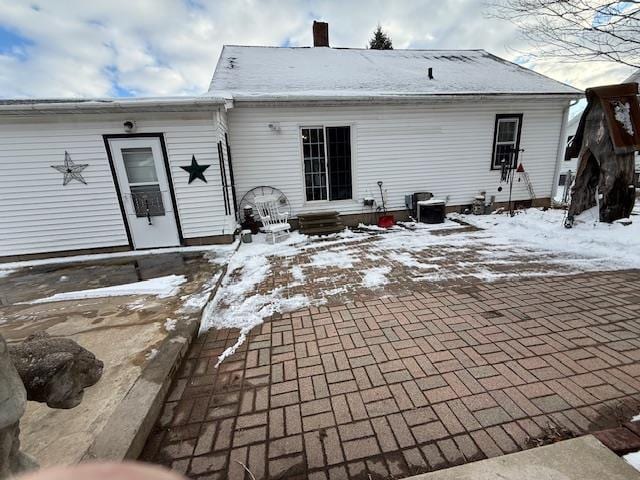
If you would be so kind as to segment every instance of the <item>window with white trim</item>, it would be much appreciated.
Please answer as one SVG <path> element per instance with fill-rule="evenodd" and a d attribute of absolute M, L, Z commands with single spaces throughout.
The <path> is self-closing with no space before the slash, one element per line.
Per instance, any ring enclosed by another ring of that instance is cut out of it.
<path fill-rule="evenodd" d="M 491 169 L 501 169 L 503 162 L 514 169 L 517 165 L 523 114 L 496 114 L 492 160 Z"/>
<path fill-rule="evenodd" d="M 567 174 L 560 174 L 559 177 L 558 186 L 565 186 L 567 177 Z"/>
<path fill-rule="evenodd" d="M 335 126 L 327 127 L 301 127 L 301 138 L 304 168 L 305 188 L 306 201 L 329 200 L 343 200 L 352 198 L 351 134 L 350 126 Z"/>

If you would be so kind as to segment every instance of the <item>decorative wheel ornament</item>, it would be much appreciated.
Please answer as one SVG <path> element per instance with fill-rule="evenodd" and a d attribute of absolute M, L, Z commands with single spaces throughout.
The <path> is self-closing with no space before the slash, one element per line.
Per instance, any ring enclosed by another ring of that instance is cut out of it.
<path fill-rule="evenodd" d="M 65 152 L 65 157 L 63 165 L 51 165 L 51 167 L 55 169 L 64 175 L 63 180 L 63 186 L 65 186 L 73 180 L 76 180 L 86 185 L 87 183 L 84 179 L 81 173 L 89 164 L 76 164 L 72 161 L 70 156 L 66 150 Z"/>
<path fill-rule="evenodd" d="M 288 213 L 289 217 L 291 216 L 291 207 L 287 197 L 282 191 L 274 187 L 268 186 L 258 186 L 248 191 L 241 200 L 239 206 L 239 214 L 241 218 L 244 218 L 244 212 L 246 207 L 249 207 L 253 209 L 252 215 L 256 222 L 260 222 L 260 218 L 258 213 L 255 208 L 255 198 L 261 196 L 274 196 L 277 202 L 278 208 L 282 213 Z"/>

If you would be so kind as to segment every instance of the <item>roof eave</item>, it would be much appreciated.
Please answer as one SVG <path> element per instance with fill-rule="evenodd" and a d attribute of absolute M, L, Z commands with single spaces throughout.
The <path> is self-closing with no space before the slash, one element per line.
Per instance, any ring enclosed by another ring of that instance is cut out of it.
<path fill-rule="evenodd" d="M 225 104 L 225 99 L 212 96 L 205 97 L 136 99 L 130 100 L 116 100 L 108 99 L 104 100 L 74 101 L 55 103 L 0 104 L 0 115 L 8 115 L 12 114 L 19 115 L 59 113 L 91 113 L 114 112 L 112 113 L 139 111 L 141 112 L 166 111 L 206 110 L 212 107 L 218 107 Z"/>

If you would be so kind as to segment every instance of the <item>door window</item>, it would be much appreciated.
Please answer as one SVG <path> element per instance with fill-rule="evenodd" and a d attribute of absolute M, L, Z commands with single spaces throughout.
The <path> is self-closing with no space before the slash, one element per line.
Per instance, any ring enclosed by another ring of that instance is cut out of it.
<path fill-rule="evenodd" d="M 158 180 L 152 149 L 148 147 L 141 148 L 123 148 L 121 152 L 130 188 L 130 192 L 134 210 L 137 217 L 161 216 L 165 215 L 161 189 Z"/>
<path fill-rule="evenodd" d="M 121 151 L 129 183 L 134 184 L 154 182 L 158 182 L 154 161 L 152 148 L 125 148 Z"/>

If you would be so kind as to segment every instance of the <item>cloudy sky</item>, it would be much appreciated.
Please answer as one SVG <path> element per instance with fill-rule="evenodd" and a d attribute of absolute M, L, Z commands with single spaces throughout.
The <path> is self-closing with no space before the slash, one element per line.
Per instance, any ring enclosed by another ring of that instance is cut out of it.
<path fill-rule="evenodd" d="M 0 98 L 150 96 L 201 94 L 206 90 L 223 44 L 290 46 L 308 46 L 312 44 L 311 27 L 314 18 L 330 23 L 330 44 L 341 47 L 364 47 L 372 31 L 379 22 L 391 36 L 395 48 L 482 48 L 579 88 L 620 81 L 631 73 L 630 69 L 605 63 L 582 63 L 578 64 L 531 60 L 526 54 L 530 49 L 521 41 L 511 23 L 484 17 L 484 4 L 479 0 L 370 0 L 364 1 L 256 0 L 0 0 Z"/>

